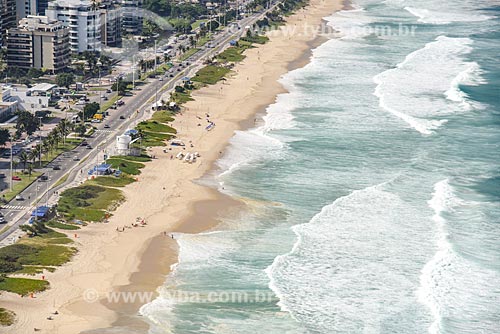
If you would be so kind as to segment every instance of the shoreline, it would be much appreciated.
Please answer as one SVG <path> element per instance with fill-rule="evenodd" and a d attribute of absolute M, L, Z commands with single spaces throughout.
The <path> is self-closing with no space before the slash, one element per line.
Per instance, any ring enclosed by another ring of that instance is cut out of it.
<path fill-rule="evenodd" d="M 149 325 L 136 314 L 144 302 L 130 303 L 108 303 L 103 301 L 107 293 L 128 291 L 152 292 L 155 298 L 157 288 L 164 283 L 172 264 L 177 263 L 177 243 L 169 237 L 171 233 L 197 233 L 213 229 L 218 223 L 218 215 L 230 208 L 238 209 L 245 204 L 195 182 L 215 169 L 217 160 L 228 145 L 236 130 L 244 130 L 255 126 L 254 118 L 264 113 L 268 105 L 274 103 L 277 95 L 287 92 L 277 80 L 291 70 L 302 67 L 310 61 L 311 49 L 323 43 L 326 38 L 301 36 L 293 39 L 273 34 L 268 43 L 246 51 L 246 58 L 234 67 L 233 74 L 224 81 L 193 92 L 194 101 L 186 103 L 184 112 L 172 124 L 179 132 L 178 137 L 187 143 L 190 139 L 201 156 L 197 163 L 190 165 L 168 158 L 172 153 L 175 157 L 176 151 L 162 153 L 163 147 L 153 148 L 150 153 L 158 157 L 144 167 L 138 181 L 122 189 L 127 200 L 113 214 L 108 224 L 92 224 L 78 232 L 78 238 L 73 239 L 80 250 L 71 262 L 46 275 L 52 288 L 29 300 L 7 293 L 1 295 L 0 299 L 6 308 L 14 310 L 18 316 L 16 324 L 0 331 L 23 333 L 32 332 L 34 327 L 41 328 L 44 333 L 106 333 L 112 325 L 114 334 L 122 327 L 124 333 L 145 333 Z M 341 1 L 312 0 L 309 5 L 287 18 L 285 27 L 305 23 L 319 27 L 322 18 L 344 7 Z M 135 217 L 146 217 L 147 227 L 134 229 L 121 234 L 115 231 L 116 227 L 131 223 Z M 210 132 L 205 131 L 203 126 L 196 126 L 200 122 L 198 115 L 203 116 L 207 111 L 217 124 L 216 128 Z M 52 321 L 47 321 L 46 317 L 57 309 L 59 313 Z M 91 290 L 99 298 L 88 300 L 86 293 Z"/>

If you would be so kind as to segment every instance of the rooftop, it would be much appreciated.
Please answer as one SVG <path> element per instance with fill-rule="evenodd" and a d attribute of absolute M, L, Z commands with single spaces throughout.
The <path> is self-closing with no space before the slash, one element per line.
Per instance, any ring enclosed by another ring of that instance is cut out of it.
<path fill-rule="evenodd" d="M 30 88 L 29 91 L 43 91 L 45 92 L 50 90 L 58 86 L 48 83 L 40 83 Z"/>

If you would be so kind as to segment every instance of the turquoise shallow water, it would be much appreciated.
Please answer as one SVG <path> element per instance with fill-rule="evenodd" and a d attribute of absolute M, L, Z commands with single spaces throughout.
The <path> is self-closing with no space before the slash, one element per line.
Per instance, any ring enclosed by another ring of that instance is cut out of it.
<path fill-rule="evenodd" d="M 287 74 L 281 81 L 290 93 L 278 96 L 276 103 L 269 107 L 260 127 L 236 133 L 225 156 L 219 162 L 219 174 L 207 180 L 248 201 L 248 210 L 225 218 L 223 224 L 209 233 L 179 237 L 180 259 L 156 300 L 140 310 L 152 323 L 151 333 L 494 333 L 500 328 L 500 175 L 499 163 L 500 124 L 499 1 L 452 1 L 438 3 L 428 0 L 358 0 L 354 10 L 338 12 L 327 19 L 344 37 L 330 40 L 315 50 L 310 65 Z M 400 25 L 414 28 L 414 35 L 400 35 Z M 230 294 L 246 295 L 247 300 L 229 298 Z M 181 292 L 198 298 L 179 298 Z"/>

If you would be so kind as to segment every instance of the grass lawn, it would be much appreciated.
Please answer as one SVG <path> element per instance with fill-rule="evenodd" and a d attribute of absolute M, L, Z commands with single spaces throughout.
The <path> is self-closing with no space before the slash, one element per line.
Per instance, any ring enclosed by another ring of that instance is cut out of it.
<path fill-rule="evenodd" d="M 143 121 L 137 125 L 136 129 L 149 132 L 164 133 L 174 134 L 178 132 L 173 128 L 167 125 L 160 123 L 156 121 Z"/>
<path fill-rule="evenodd" d="M 8 201 L 12 200 L 15 196 L 21 192 L 30 185 L 34 182 L 36 181 L 37 177 L 41 175 L 43 173 L 39 172 L 32 172 L 31 178 L 29 175 L 20 173 L 21 172 L 18 172 L 14 174 L 18 176 L 21 178 L 21 181 L 13 181 L 13 190 L 11 191 L 8 190 L 1 195 L 4 195 L 4 199 Z M 10 180 L 6 181 L 10 183 Z"/>
<path fill-rule="evenodd" d="M 37 266 L 26 265 L 21 270 L 14 272 L 17 274 L 22 274 L 33 275 L 42 274 L 44 270 L 46 270 L 50 272 L 54 272 L 55 271 L 55 267 Z"/>
<path fill-rule="evenodd" d="M 203 46 L 211 40 L 210 36 L 206 35 L 207 36 L 202 37 L 197 41 L 196 45 L 197 47 L 201 47 Z"/>
<path fill-rule="evenodd" d="M 179 105 L 183 104 L 189 101 L 193 101 L 194 99 L 191 97 L 190 92 L 191 91 L 186 90 L 184 93 L 176 92 L 171 93 L 171 100 Z"/>
<path fill-rule="evenodd" d="M 226 68 L 212 65 L 209 65 L 201 69 L 200 69 L 192 79 L 194 81 L 206 84 L 215 84 L 225 76 L 230 70 Z"/>
<path fill-rule="evenodd" d="M 193 30 L 194 30 L 200 27 L 201 23 L 205 22 L 206 20 L 204 19 L 202 20 L 197 20 L 191 24 L 192 31 Z"/>
<path fill-rule="evenodd" d="M 20 295 L 26 295 L 33 292 L 38 292 L 46 290 L 49 286 L 49 282 L 44 280 L 40 280 L 23 278 L 13 278 L 7 277 L 2 281 L 0 283 L 0 290 L 16 293 Z"/>
<path fill-rule="evenodd" d="M 15 319 L 15 313 L 11 311 L 4 308 L 0 308 L 0 325 L 3 326 L 9 326 L 13 324 Z"/>
<path fill-rule="evenodd" d="M 119 176 L 121 177 L 107 176 L 101 176 L 89 181 L 89 184 L 94 184 L 107 187 L 123 187 L 136 181 L 132 178 L 127 176 L 124 176 L 123 174 Z"/>
<path fill-rule="evenodd" d="M 197 48 L 192 48 L 188 50 L 179 57 L 178 60 L 182 62 L 189 58 L 191 56 L 198 52 L 201 49 Z"/>
<path fill-rule="evenodd" d="M 121 99 L 121 96 L 117 95 L 116 95 L 101 105 L 100 111 L 107 111 L 114 103 L 120 99 Z"/>
<path fill-rule="evenodd" d="M 62 193 L 58 203 L 58 212 L 62 213 L 69 219 L 75 219 L 85 221 L 102 221 L 105 217 L 107 209 L 118 202 L 122 201 L 124 197 L 120 190 L 86 183 L 85 184 L 72 188 L 66 190 Z"/>
<path fill-rule="evenodd" d="M 65 144 L 59 144 L 58 147 L 54 150 L 43 155 L 42 156 L 42 165 L 45 166 L 62 153 L 70 151 L 77 147 L 83 140 L 84 139 L 76 138 L 67 138 Z M 40 166 L 37 164 L 35 164 L 35 166 Z"/>
<path fill-rule="evenodd" d="M 69 175 L 69 173 L 63 176 L 56 182 L 52 188 L 55 188 L 59 186 L 64 183 L 68 179 Z"/>
<path fill-rule="evenodd" d="M 112 157 L 106 160 L 107 163 L 112 165 L 112 168 L 121 170 L 124 173 L 132 175 L 139 175 L 140 173 L 140 169 L 144 168 L 145 166 L 143 163 L 137 162 L 132 161 L 121 158 Z"/>
<path fill-rule="evenodd" d="M 242 61 L 245 57 L 246 56 L 242 54 L 247 48 L 248 47 L 237 46 L 233 46 L 235 47 L 230 47 L 228 48 L 217 56 L 217 60 L 224 62 L 237 62 Z"/>
<path fill-rule="evenodd" d="M 246 36 L 241 38 L 242 41 L 247 41 L 245 42 L 260 44 L 264 44 L 269 41 L 269 38 L 267 36 L 257 35 L 253 35 L 255 36 L 248 37 Z"/>
<path fill-rule="evenodd" d="M 80 227 L 76 225 L 72 224 L 68 224 L 59 222 L 55 220 L 52 220 L 48 222 L 45 224 L 49 227 L 61 229 L 66 230 L 76 230 L 80 229 Z"/>
<path fill-rule="evenodd" d="M 146 155 L 142 155 L 140 156 L 112 156 L 111 158 L 121 159 L 124 160 L 136 162 L 148 162 L 152 161 L 151 157 L 150 157 Z"/>
<path fill-rule="evenodd" d="M 26 237 L 21 239 L 18 243 L 0 248 L 0 274 L 8 275 L 10 273 L 22 273 L 34 275 L 43 272 L 44 269 L 51 271 L 55 270 L 54 266 L 59 266 L 69 261 L 76 251 L 75 249 L 64 245 L 74 242 L 64 234 L 51 230 L 47 232 L 34 237 Z M 48 282 L 39 280 L 12 277 L 0 276 L 0 290 L 8 291 L 24 295 L 31 292 L 42 291 L 48 287 Z"/>
<path fill-rule="evenodd" d="M 154 113 L 151 119 L 152 121 L 156 121 L 160 123 L 168 123 L 173 121 L 175 119 L 172 117 L 172 113 L 171 113 L 167 111 L 158 111 Z"/>

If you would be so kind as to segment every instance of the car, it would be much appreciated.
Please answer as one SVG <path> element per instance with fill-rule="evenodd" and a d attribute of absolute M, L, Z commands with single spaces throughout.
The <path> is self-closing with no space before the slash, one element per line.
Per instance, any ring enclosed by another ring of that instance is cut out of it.
<path fill-rule="evenodd" d="M 101 120 L 97 119 L 92 119 L 91 123 L 101 123 Z"/>
<path fill-rule="evenodd" d="M 58 165 L 54 165 L 52 169 L 55 170 L 61 170 L 61 167 Z"/>
<path fill-rule="evenodd" d="M 48 180 L 48 176 L 46 175 L 41 175 L 38 180 L 39 182 L 46 181 Z"/>
<path fill-rule="evenodd" d="M 111 89 L 107 89 L 106 92 L 106 93 L 110 94 L 108 93 L 112 93 L 112 90 Z"/>
<path fill-rule="evenodd" d="M 93 146 L 89 145 L 85 148 L 90 149 L 92 149 L 92 147 Z"/>
<path fill-rule="evenodd" d="M 84 140 L 85 141 L 82 141 L 80 145 L 83 146 L 87 146 L 88 144 L 88 142 Z"/>
<path fill-rule="evenodd" d="M 15 196 L 15 200 L 18 201 L 23 201 L 25 200 L 23 196 L 19 194 Z"/>
<path fill-rule="evenodd" d="M 74 156 L 73 159 L 73 161 L 79 161 L 80 160 L 78 156 Z"/>
<path fill-rule="evenodd" d="M 103 96 L 102 98 L 105 102 L 106 100 L 107 102 L 108 98 L 107 96 Z"/>
<path fill-rule="evenodd" d="M 174 74 L 169 74 L 169 77 L 172 77 L 170 78 L 174 77 Z"/>
<path fill-rule="evenodd" d="M 4 217 L 2 215 L 0 218 L 0 222 L 1 224 L 6 223 L 6 221 Z"/>
<path fill-rule="evenodd" d="M 190 62 L 186 62 L 186 65 L 190 65 Z"/>
<path fill-rule="evenodd" d="M 122 120 L 126 118 L 124 117 L 126 116 L 120 115 L 119 119 L 123 119 Z"/>
<path fill-rule="evenodd" d="M 5 178 L 6 178 L 6 175 L 4 173 L 0 173 L 0 179 Z"/>
<path fill-rule="evenodd" d="M 104 127 L 105 129 L 109 129 L 111 127 L 107 124 L 105 124 Z"/>
<path fill-rule="evenodd" d="M 12 180 L 17 181 L 21 181 L 21 178 L 20 177 L 15 175 L 16 176 L 12 176 Z"/>
<path fill-rule="evenodd" d="M 177 71 L 180 72 L 181 70 L 181 68 L 177 68 Z"/>
<path fill-rule="evenodd" d="M 121 106 L 125 104 L 126 103 L 122 100 L 119 100 L 115 103 L 119 106 Z"/>
<path fill-rule="evenodd" d="M 163 77 L 160 77 L 159 80 L 160 82 L 163 81 Z"/>

